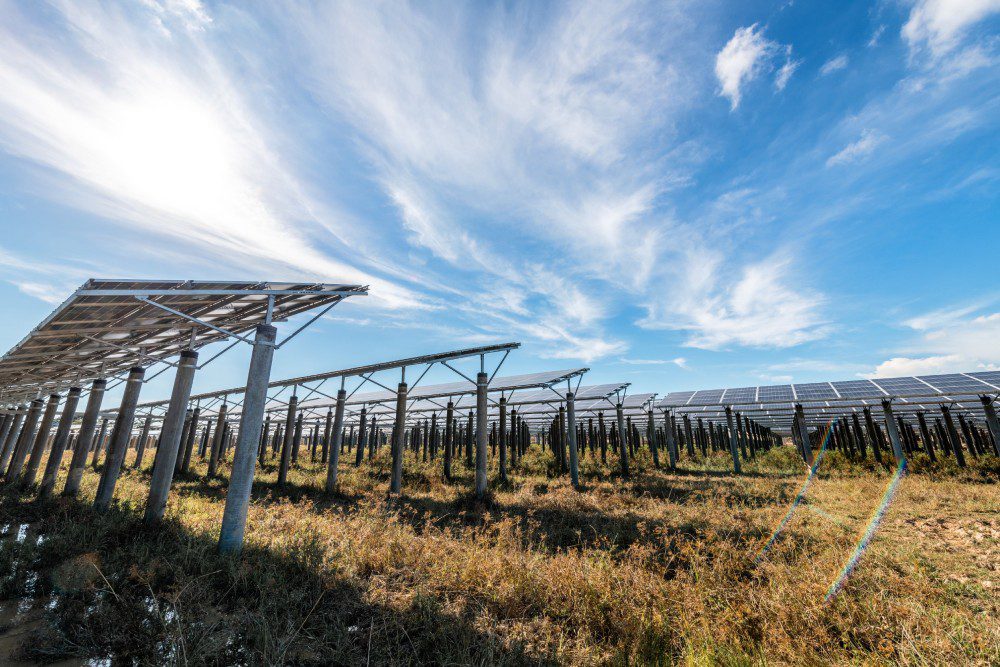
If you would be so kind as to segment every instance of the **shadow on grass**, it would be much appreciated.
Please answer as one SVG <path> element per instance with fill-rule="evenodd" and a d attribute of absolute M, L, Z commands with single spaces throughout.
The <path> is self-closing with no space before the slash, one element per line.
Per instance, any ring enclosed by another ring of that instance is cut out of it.
<path fill-rule="evenodd" d="M 44 540 L 0 541 L 0 563 L 8 574 L 0 580 L 0 593 L 7 599 L 31 595 L 49 600 L 44 623 L 22 643 L 22 657 L 42 663 L 67 658 L 112 658 L 115 663 L 282 664 L 480 664 L 537 662 L 519 645 L 503 645 L 497 637 L 474 627 L 471 617 L 445 611 L 436 598 L 416 594 L 387 602 L 358 580 L 324 569 L 321 547 L 306 542 L 288 554 L 250 548 L 239 559 L 217 556 L 214 537 L 195 533 L 170 520 L 155 528 L 147 527 L 135 512 L 116 505 L 104 515 L 95 514 L 88 506 L 63 497 L 37 503 L 11 491 L 0 492 L 0 520 L 12 526 L 27 524 Z"/>
<path fill-rule="evenodd" d="M 280 487 L 271 478 L 272 466 L 265 465 L 253 486 L 254 503 L 265 506 L 290 501 L 294 503 L 308 500 L 316 514 L 331 512 L 351 513 L 371 507 L 373 499 L 420 535 L 429 525 L 451 531 L 457 538 L 462 530 L 485 528 L 497 520 L 512 519 L 532 546 L 554 552 L 576 549 L 596 549 L 617 555 L 635 546 L 649 550 L 657 563 L 680 565 L 682 543 L 699 535 L 704 526 L 649 517 L 633 512 L 611 513 L 597 509 L 579 508 L 573 502 L 540 506 L 529 497 L 510 502 L 495 494 L 498 490 L 515 491 L 530 488 L 533 496 L 543 496 L 566 482 L 562 477 L 541 483 L 534 479 L 519 480 L 517 470 L 504 488 L 492 477 L 489 491 L 484 499 L 477 499 L 471 490 L 475 473 L 461 469 L 461 463 L 446 486 L 459 491 L 458 496 L 445 499 L 435 498 L 426 470 L 404 469 L 403 494 L 395 497 L 387 493 L 388 477 L 379 469 L 352 469 L 365 489 L 353 490 L 345 486 L 330 496 L 321 489 L 317 477 L 308 484 L 297 484 L 291 481 Z M 784 494 L 769 495 L 744 488 L 725 488 L 712 476 L 693 471 L 688 475 L 659 472 L 636 472 L 626 483 L 630 495 L 663 499 L 678 503 L 697 502 L 708 493 L 721 497 L 729 506 L 754 509 L 786 504 L 790 499 Z M 173 489 L 180 495 L 195 495 L 214 502 L 224 502 L 226 479 L 180 475 Z M 759 541 L 764 535 L 761 529 L 748 527 L 748 531 L 726 534 L 733 546 Z M 620 475 L 605 475 L 603 481 L 621 482 Z M 316 469 L 299 469 L 309 475 L 320 475 Z M 603 480 L 592 478 L 593 485 Z"/>

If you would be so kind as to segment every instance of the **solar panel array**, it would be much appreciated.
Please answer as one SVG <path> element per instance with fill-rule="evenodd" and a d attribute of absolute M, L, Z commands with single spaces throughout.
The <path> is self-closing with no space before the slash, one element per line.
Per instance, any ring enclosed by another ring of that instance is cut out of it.
<path fill-rule="evenodd" d="M 0 386 L 5 388 L 4 400 L 15 400 L 33 396 L 40 389 L 56 390 L 85 379 L 112 376 L 133 366 L 147 366 L 175 355 L 190 346 L 194 330 L 194 349 L 229 337 L 227 331 L 243 335 L 264 321 L 269 297 L 274 299 L 274 319 L 279 320 L 368 291 L 365 286 L 304 283 L 216 282 L 198 281 L 121 281 L 92 279 L 83 285 L 0 359 Z"/>
<path fill-rule="evenodd" d="M 829 402 L 877 401 L 886 398 L 930 398 L 945 397 L 949 399 L 964 398 L 969 399 L 981 394 L 994 394 L 1000 392 L 1000 370 L 966 373 L 812 383 L 676 392 L 669 393 L 657 403 L 659 408 L 666 408 L 738 405 L 746 406 L 788 403 Z"/>

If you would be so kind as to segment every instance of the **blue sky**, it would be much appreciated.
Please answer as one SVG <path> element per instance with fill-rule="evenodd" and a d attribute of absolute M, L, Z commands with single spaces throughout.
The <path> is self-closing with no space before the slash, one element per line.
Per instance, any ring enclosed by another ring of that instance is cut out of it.
<path fill-rule="evenodd" d="M 504 367 L 511 372 L 590 365 L 592 381 L 630 380 L 637 390 L 656 391 L 997 368 L 1000 363 L 999 211 L 1000 0 L 584 3 L 231 3 L 149 0 L 134 3 L 0 2 L 0 296 L 5 307 L 0 346 L 9 348 L 86 277 L 286 279 L 368 283 L 372 295 L 343 305 L 275 357 L 275 377 L 496 341 L 519 340 L 524 346 Z M 243 350 L 204 370 L 195 389 L 236 384 L 246 371 Z"/>

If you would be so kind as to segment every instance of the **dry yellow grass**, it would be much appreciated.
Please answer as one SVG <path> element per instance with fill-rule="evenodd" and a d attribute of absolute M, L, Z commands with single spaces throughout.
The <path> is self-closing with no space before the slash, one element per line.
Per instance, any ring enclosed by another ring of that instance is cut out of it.
<path fill-rule="evenodd" d="M 22 595 L 27 570 L 46 572 L 34 594 L 57 593 L 43 629 L 33 639 L 27 655 L 37 660 L 71 656 L 132 658 L 142 662 L 405 664 L 569 663 L 804 664 L 857 663 L 959 664 L 1000 662 L 997 591 L 1000 584 L 1000 499 L 996 458 L 965 471 L 929 469 L 915 462 L 916 473 L 905 477 L 877 535 L 841 593 L 829 602 L 824 599 L 881 498 L 890 475 L 829 456 L 785 530 L 759 565 L 755 559 L 790 506 L 805 476 L 789 447 L 749 464 L 744 477 L 724 473 L 725 459 L 683 464 L 676 475 L 653 470 L 645 452 L 638 459 L 639 473 L 626 483 L 587 457 L 582 466 L 587 489 L 576 493 L 565 478 L 551 478 L 549 456 L 533 451 L 521 462 L 510 487 L 494 490 L 484 504 L 470 500 L 471 474 L 459 463 L 454 481 L 442 482 L 439 466 L 407 460 L 403 498 L 387 498 L 388 459 L 343 468 L 340 494 L 334 499 L 321 495 L 322 467 L 305 462 L 291 473 L 289 489 L 274 490 L 275 469 L 271 461 L 259 472 L 242 559 L 223 559 L 213 553 L 224 499 L 225 480 L 205 480 L 203 465 L 175 483 L 164 527 L 153 531 L 140 525 L 149 472 L 127 472 L 119 482 L 116 507 L 103 517 L 66 498 L 38 505 L 10 491 L 2 496 L 2 521 L 31 524 L 46 539 L 39 545 L 6 540 L 0 552 L 4 596 Z M 76 563 L 101 574 L 59 589 L 60 575 Z M 98 475 L 88 471 L 81 498 L 92 498 Z"/>

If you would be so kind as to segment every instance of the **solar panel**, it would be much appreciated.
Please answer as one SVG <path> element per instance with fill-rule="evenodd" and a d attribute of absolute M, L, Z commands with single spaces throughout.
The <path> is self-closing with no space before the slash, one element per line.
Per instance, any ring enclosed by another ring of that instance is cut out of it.
<path fill-rule="evenodd" d="M 828 382 L 818 383 L 794 384 L 794 392 L 798 400 L 837 399 L 837 394 Z"/>
<path fill-rule="evenodd" d="M 656 395 L 652 393 L 644 393 L 640 394 L 633 394 L 626 397 L 623 402 L 623 408 L 638 408 L 644 406 L 645 403 Z"/>
<path fill-rule="evenodd" d="M 932 389 L 915 378 L 911 377 L 902 377 L 900 378 L 876 378 L 872 380 L 873 383 L 882 388 L 890 395 L 914 395 L 934 393 Z"/>
<path fill-rule="evenodd" d="M 725 390 L 719 389 L 715 390 L 702 390 L 695 393 L 690 402 L 692 404 L 715 404 L 720 401 Z"/>
<path fill-rule="evenodd" d="M 757 387 L 742 387 L 744 388 L 727 389 L 723 397 L 724 401 L 728 404 L 733 404 L 737 402 L 748 402 L 754 400 L 757 392 Z"/>
<path fill-rule="evenodd" d="M 986 371 L 980 372 L 967 373 L 971 376 L 990 385 L 994 391 L 1000 391 L 1000 371 Z"/>
<path fill-rule="evenodd" d="M 775 385 L 771 386 L 763 386 L 759 387 L 758 396 L 758 401 L 763 402 L 769 402 L 792 401 L 794 397 L 790 385 Z"/>
<path fill-rule="evenodd" d="M 919 379 L 923 381 L 944 393 L 963 393 L 974 394 L 977 392 L 989 391 L 991 388 L 988 384 L 974 378 L 959 374 L 944 374 L 940 375 L 919 376 Z"/>
<path fill-rule="evenodd" d="M 189 347 L 194 332 L 194 349 L 226 339 L 233 334 L 246 334 L 265 321 L 269 299 L 273 299 L 273 319 L 278 321 L 323 305 L 331 305 L 347 297 L 368 292 L 364 286 L 305 283 L 218 282 L 198 281 L 136 281 L 91 279 L 84 284 L 0 359 L 0 382 L 7 398 L 32 395 L 41 387 L 59 388 L 86 379 L 112 376 L 133 366 L 146 366 L 168 358 Z"/>
<path fill-rule="evenodd" d="M 628 383 L 617 383 L 611 384 L 594 385 L 580 388 L 576 396 L 577 400 L 588 398 L 604 398 L 626 387 Z"/>
<path fill-rule="evenodd" d="M 659 403 L 659 407 L 667 407 L 682 406 L 686 404 L 696 392 L 690 391 L 683 391 L 681 392 L 669 392 Z"/>
<path fill-rule="evenodd" d="M 879 388 L 868 380 L 853 380 L 851 381 L 839 381 L 831 383 L 835 390 L 844 398 L 865 398 L 883 395 Z"/>

